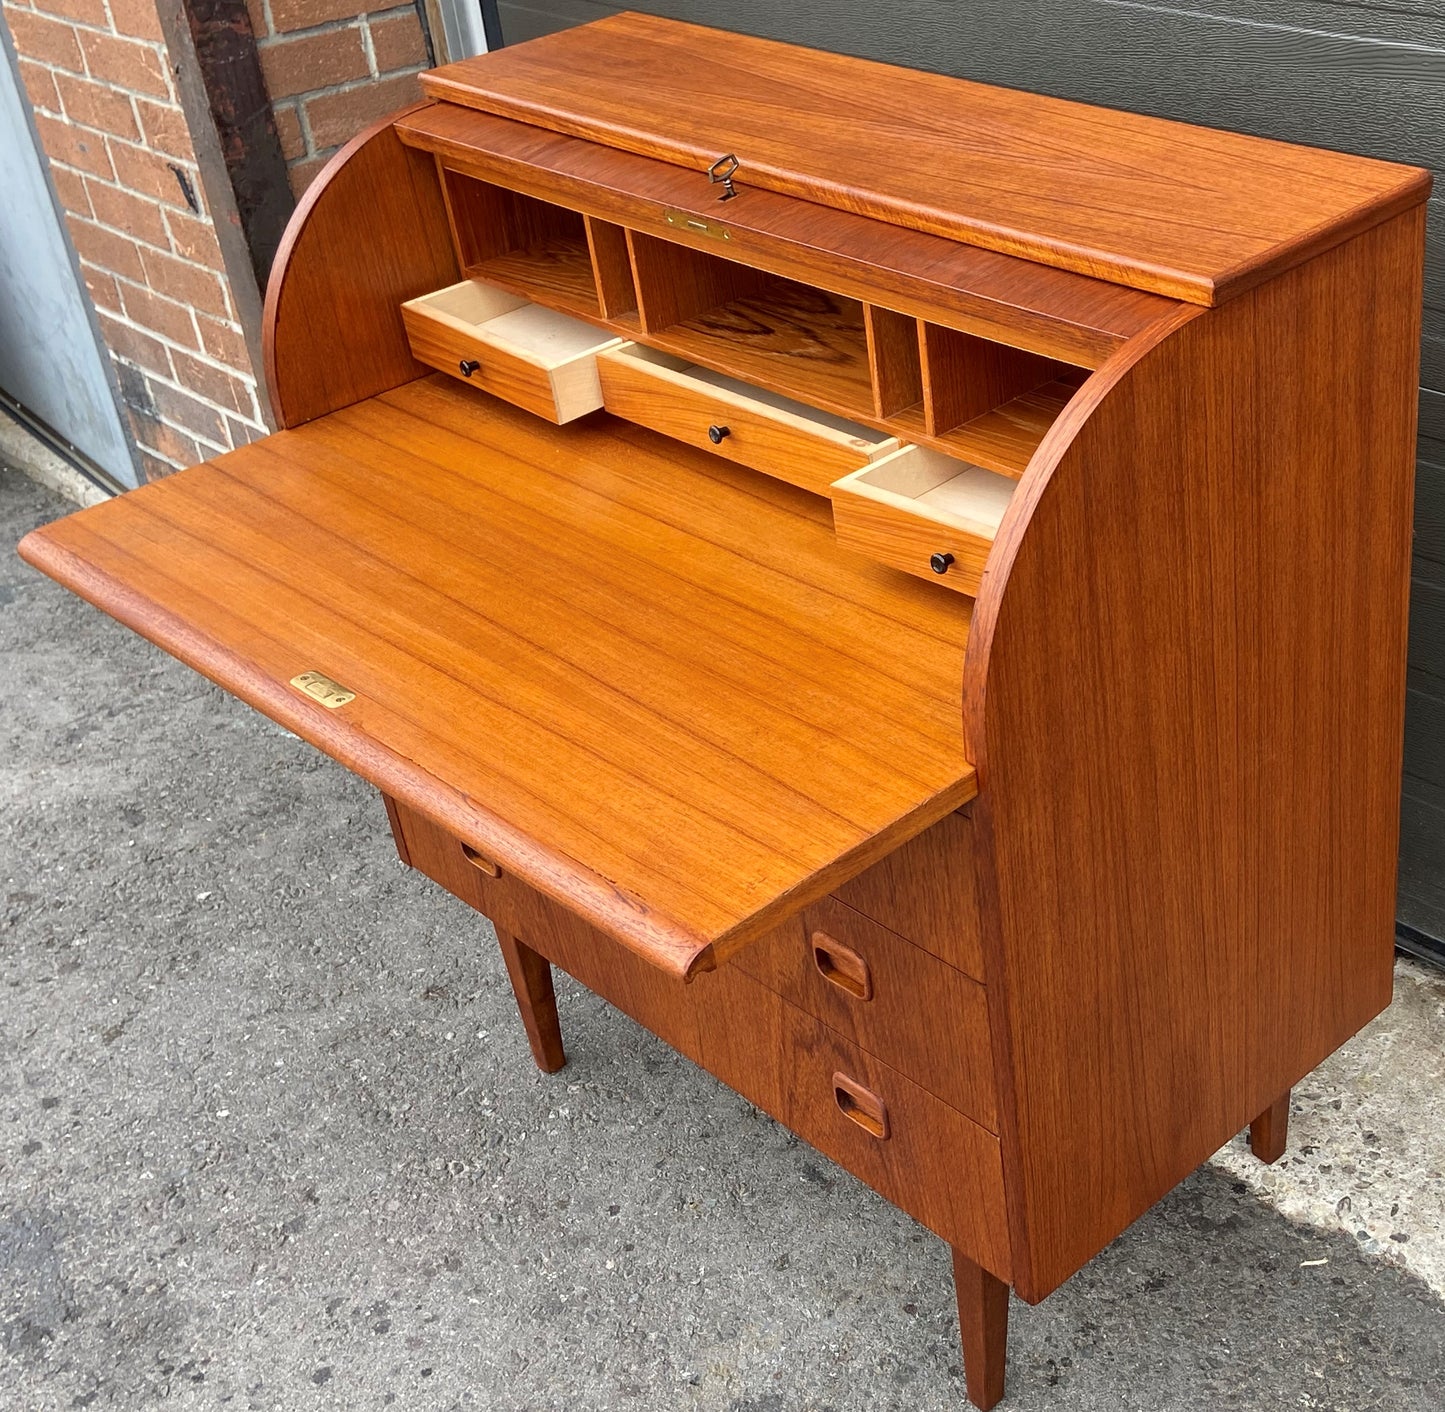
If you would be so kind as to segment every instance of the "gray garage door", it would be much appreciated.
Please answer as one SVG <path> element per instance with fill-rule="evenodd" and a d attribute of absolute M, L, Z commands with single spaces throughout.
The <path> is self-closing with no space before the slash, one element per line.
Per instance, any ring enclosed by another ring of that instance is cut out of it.
<path fill-rule="evenodd" d="M 1209 13 L 1111 0 L 899 0 L 885 6 L 866 0 L 739 0 L 727 5 L 702 0 L 616 5 L 583 0 L 496 0 L 501 36 L 506 44 L 629 8 L 1076 99 L 1433 167 L 1445 168 L 1445 19 L 1435 6 L 1305 0 L 1283 8 L 1273 0 L 1210 0 Z M 1427 268 L 1399 917 L 1406 942 L 1445 939 L 1445 183 L 1437 176 Z"/>
<path fill-rule="evenodd" d="M 28 107 L 18 82 L 13 45 L 4 21 L 0 19 L 0 226 L 0 388 L 115 481 L 128 486 L 136 485 L 134 462 L 99 347 L 88 302 L 38 152 Z"/>

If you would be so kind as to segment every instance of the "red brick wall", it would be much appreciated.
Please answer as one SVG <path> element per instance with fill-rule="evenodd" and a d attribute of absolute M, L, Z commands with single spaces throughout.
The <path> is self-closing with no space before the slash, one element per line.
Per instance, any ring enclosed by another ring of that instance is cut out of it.
<path fill-rule="evenodd" d="M 420 97 L 416 76 L 427 64 L 425 40 L 413 5 L 369 9 L 356 0 L 247 0 L 293 190 L 299 196 L 331 154 L 366 124 Z"/>
<path fill-rule="evenodd" d="M 196 59 L 176 0 L 0 0 L 0 11 L 11 30 L 43 147 L 122 394 L 124 408 L 147 479 L 187 466 L 253 439 L 268 430 L 252 353 L 258 346 L 259 301 L 254 276 L 229 237 L 229 272 L 216 222 L 233 218 L 229 185 L 215 194 L 224 214 L 216 216 L 203 178 L 228 183 L 225 172 L 204 173 L 197 157 L 199 126 L 212 121 L 199 86 L 178 90 L 177 74 Z M 333 152 L 366 124 L 418 97 L 417 75 L 426 64 L 426 48 L 416 11 L 410 4 L 366 10 L 355 0 L 246 0 L 293 190 L 298 196 Z"/>
<path fill-rule="evenodd" d="M 59 199 L 121 388 L 125 411 L 147 477 L 168 473 L 253 439 L 266 429 L 257 397 L 257 380 L 201 178 L 187 119 L 180 106 L 155 0 L 0 0 Z"/>

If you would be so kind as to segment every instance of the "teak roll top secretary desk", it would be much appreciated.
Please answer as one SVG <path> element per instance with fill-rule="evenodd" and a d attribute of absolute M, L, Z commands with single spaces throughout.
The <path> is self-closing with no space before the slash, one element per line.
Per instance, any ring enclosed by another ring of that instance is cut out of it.
<path fill-rule="evenodd" d="M 563 966 L 952 1244 L 970 1398 L 986 1407 L 1001 1395 L 1008 1288 L 1039 1301 L 1246 1124 L 1266 1161 L 1283 1150 L 1290 1087 L 1389 1002 L 1425 173 L 1390 164 L 1163 122 L 627 14 L 425 74 L 427 101 L 364 133 L 335 159 L 298 208 L 270 283 L 265 333 L 276 436 L 35 532 L 21 546 L 30 561 L 379 786 L 402 857 L 493 919 L 538 1063 L 563 1063 L 549 964 Z"/>

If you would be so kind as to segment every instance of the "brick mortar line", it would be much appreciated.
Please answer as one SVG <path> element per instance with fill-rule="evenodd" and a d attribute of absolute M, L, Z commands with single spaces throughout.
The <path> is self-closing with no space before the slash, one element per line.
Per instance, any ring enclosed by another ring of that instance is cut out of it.
<path fill-rule="evenodd" d="M 170 377 L 154 372 L 125 355 L 115 355 L 122 361 L 129 363 L 147 379 L 189 396 L 218 412 L 249 424 L 260 426 L 262 422 L 250 413 L 239 412 L 176 380 L 174 374 Z M 238 377 L 236 370 L 209 363 L 211 367 Z M 175 350 L 188 353 L 190 350 Z M 207 361 L 199 357 L 196 361 Z"/>
<path fill-rule="evenodd" d="M 168 350 L 178 352 L 194 358 L 214 370 L 226 372 L 257 385 L 260 381 L 259 375 L 253 371 L 248 373 L 221 361 L 202 347 L 194 348 L 184 347 L 164 333 L 137 322 L 132 315 L 103 310 L 106 316 L 128 328 L 146 334 Z M 168 298 L 111 271 L 102 271 L 110 274 L 120 282 L 143 289 L 162 299 Z M 243 332 L 234 320 L 215 319 L 227 327 L 228 331 L 244 337 Z M 203 317 L 216 318 L 210 314 Z M 183 309 L 189 306 L 179 305 Z"/>
<path fill-rule="evenodd" d="M 214 222 L 209 216 L 205 207 L 198 211 L 193 209 L 186 203 L 178 185 L 177 189 L 178 201 L 172 202 L 152 194 L 58 162 L 65 170 L 78 172 L 88 180 L 99 186 L 122 192 L 153 203 L 160 209 L 172 211 L 196 220 L 200 220 L 214 227 Z M 193 180 L 193 189 L 198 188 L 199 180 L 199 169 L 192 164 L 181 162 L 180 165 L 187 167 Z M 171 159 L 168 154 L 159 152 L 155 149 L 138 147 L 135 149 L 159 157 L 168 163 Z M 97 129 L 85 128 L 86 132 L 99 132 Z"/>
<path fill-rule="evenodd" d="M 215 315 L 203 310 L 198 311 L 192 306 L 163 292 L 148 283 L 142 284 L 116 270 L 81 256 L 80 262 L 83 269 L 108 276 L 130 287 L 142 290 L 154 298 L 193 315 L 198 312 L 223 324 L 236 325 L 236 321 L 230 312 L 232 305 L 228 295 L 226 302 L 228 312 L 224 315 Z M 244 331 L 237 326 L 228 329 L 244 339 Z M 147 332 L 152 332 L 146 326 L 136 323 L 135 327 Z M 169 339 L 161 339 L 179 350 L 180 345 L 171 343 Z M 157 330 L 152 336 L 162 338 Z"/>
<path fill-rule="evenodd" d="M 144 334 L 160 344 L 168 353 L 179 353 L 192 358 L 212 371 L 220 372 L 233 377 L 254 391 L 259 385 L 259 381 L 254 374 L 246 374 L 228 364 L 219 362 L 204 350 L 183 348 L 165 336 L 139 324 L 129 315 L 102 310 L 104 315 L 127 329 Z M 236 411 L 214 401 L 206 395 L 175 380 L 174 369 L 170 376 L 151 370 L 131 356 L 111 350 L 111 356 L 134 367 L 143 374 L 176 390 L 184 392 L 226 414 L 264 429 L 264 424 L 258 416 Z"/>
<path fill-rule="evenodd" d="M 11 3 L 11 0 L 0 0 L 0 9 L 35 16 L 55 24 L 75 29 L 87 34 L 93 34 L 148 48 L 164 59 L 168 59 L 169 51 L 164 39 L 141 38 L 127 34 L 116 28 L 112 18 L 109 28 L 102 28 L 78 19 Z M 68 73 L 73 71 L 56 65 L 50 61 L 39 60 L 22 53 L 19 57 Z"/>
<path fill-rule="evenodd" d="M 265 34 L 255 36 L 257 48 L 261 50 L 282 46 L 291 41 L 339 33 L 351 28 L 369 27 L 373 21 L 406 14 L 416 14 L 412 6 L 403 4 L 382 10 L 361 12 L 349 18 L 343 17 L 304 28 L 281 32 L 269 31 Z"/>
<path fill-rule="evenodd" d="M 184 111 L 179 104 L 133 88 L 124 87 L 105 78 L 88 72 L 80 73 L 46 62 L 20 55 L 25 60 L 40 67 L 49 73 L 61 75 L 68 78 L 78 78 L 94 84 L 108 92 L 127 99 L 133 104 L 139 101 L 145 101 L 161 106 L 168 106 L 184 116 Z M 144 127 L 136 113 L 138 127 Z M 37 110 L 48 112 L 48 109 L 40 108 Z"/>
<path fill-rule="evenodd" d="M 374 81 L 378 76 L 378 69 L 374 41 L 371 30 L 369 15 L 364 15 L 359 18 L 358 27 L 361 37 L 363 54 L 367 67 L 369 77 Z"/>
<path fill-rule="evenodd" d="M 309 116 L 299 96 L 293 102 L 293 109 L 297 116 L 306 150 L 302 156 L 292 160 L 297 162 L 318 155 L 315 145 Z"/>
<path fill-rule="evenodd" d="M 112 277 L 119 283 L 142 291 L 151 297 L 172 305 L 190 316 L 194 326 L 197 313 L 228 326 L 228 331 L 233 332 L 244 339 L 244 333 L 235 317 L 221 317 L 197 310 L 192 306 L 161 292 L 149 284 L 142 284 L 116 271 L 82 260 L 82 264 Z M 152 332 L 155 337 L 169 346 L 188 353 L 195 351 L 183 348 L 158 332 Z M 145 332 L 151 332 L 145 325 L 135 324 L 133 316 L 126 315 L 127 319 L 137 328 Z M 195 325 L 198 347 L 202 347 L 199 326 Z"/>
<path fill-rule="evenodd" d="M 107 233 L 132 241 L 141 251 L 159 254 L 177 260 L 198 271 L 202 271 L 215 277 L 219 285 L 224 286 L 226 282 L 220 273 L 210 266 L 204 265 L 179 254 L 173 249 L 163 249 L 103 222 L 93 216 L 86 216 L 73 212 L 66 212 L 76 220 L 84 221 Z M 121 278 L 125 277 L 107 267 L 88 260 L 82 255 L 82 262 Z M 151 290 L 159 297 L 169 299 L 171 297 L 157 290 Z M 181 301 L 171 299 L 175 304 Z"/>
<path fill-rule="evenodd" d="M 405 13 L 415 14 L 414 6 L 401 4 L 373 10 L 363 10 L 352 16 L 338 18 L 302 28 L 277 32 L 272 25 L 265 35 L 255 35 L 258 47 L 282 44 L 290 40 L 337 32 L 349 27 L 358 27 L 371 21 Z M 269 8 L 268 4 L 268 24 L 272 23 L 269 19 Z"/>
<path fill-rule="evenodd" d="M 192 174 L 198 177 L 200 169 L 198 161 L 177 157 L 160 149 L 134 141 L 86 124 L 67 114 L 62 115 L 48 114 L 53 117 L 59 117 L 76 129 L 102 137 L 109 144 L 116 144 L 130 149 L 135 152 L 157 157 L 167 164 L 174 163 L 184 167 Z M 176 210 L 195 216 L 200 213 L 192 211 L 182 198 L 179 204 L 168 202 L 144 192 L 135 192 L 164 205 L 175 205 Z M 115 186 L 120 184 L 91 173 L 83 173 L 100 184 Z M 70 166 L 69 170 L 81 170 Z M 60 165 L 69 166 L 61 160 Z"/>
<path fill-rule="evenodd" d="M 306 149 L 304 153 L 287 161 L 288 169 L 303 162 L 332 155 L 346 143 L 340 142 L 321 149 L 316 146 L 309 115 L 309 103 L 316 98 L 350 93 L 373 85 L 380 81 L 417 74 L 427 71 L 425 63 L 377 74 L 288 96 L 282 103 L 291 104 L 298 116 Z"/>
<path fill-rule="evenodd" d="M 166 255 L 212 275 L 222 284 L 227 283 L 223 272 L 180 253 L 176 249 L 157 246 L 130 231 L 120 229 L 103 221 L 93 214 L 87 215 L 61 205 L 64 212 L 78 220 L 85 221 L 107 232 L 129 240 L 143 250 Z M 152 203 L 164 214 L 169 211 L 213 228 L 215 223 L 203 214 L 196 214 L 184 205 L 171 205 L 151 196 L 100 178 L 57 160 L 54 165 L 69 174 L 77 175 L 102 187 Z"/>
<path fill-rule="evenodd" d="M 307 91 L 299 95 L 292 95 L 282 101 L 309 100 L 319 96 L 328 96 L 348 93 L 374 84 L 380 79 L 388 79 L 413 75 L 428 71 L 424 63 L 387 71 L 378 75 L 368 75 L 358 79 Z"/>

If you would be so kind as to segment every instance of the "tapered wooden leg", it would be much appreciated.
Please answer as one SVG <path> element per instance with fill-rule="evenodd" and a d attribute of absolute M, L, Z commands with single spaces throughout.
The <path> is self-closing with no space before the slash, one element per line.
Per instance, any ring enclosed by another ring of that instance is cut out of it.
<path fill-rule="evenodd" d="M 954 1248 L 953 1259 L 966 1388 L 969 1401 L 979 1409 L 991 1409 L 1003 1396 L 1005 1380 L 1009 1286 Z"/>
<path fill-rule="evenodd" d="M 1282 1156 L 1286 1148 L 1290 1099 L 1290 1091 L 1286 1091 L 1284 1095 L 1253 1120 L 1249 1128 L 1249 1139 L 1252 1152 L 1263 1163 L 1272 1164 Z"/>
<path fill-rule="evenodd" d="M 499 930 L 497 934 L 518 1007 L 535 1061 L 543 1072 L 552 1073 L 561 1069 L 566 1061 L 561 1037 L 550 964 L 545 958 L 516 938 Z"/>

